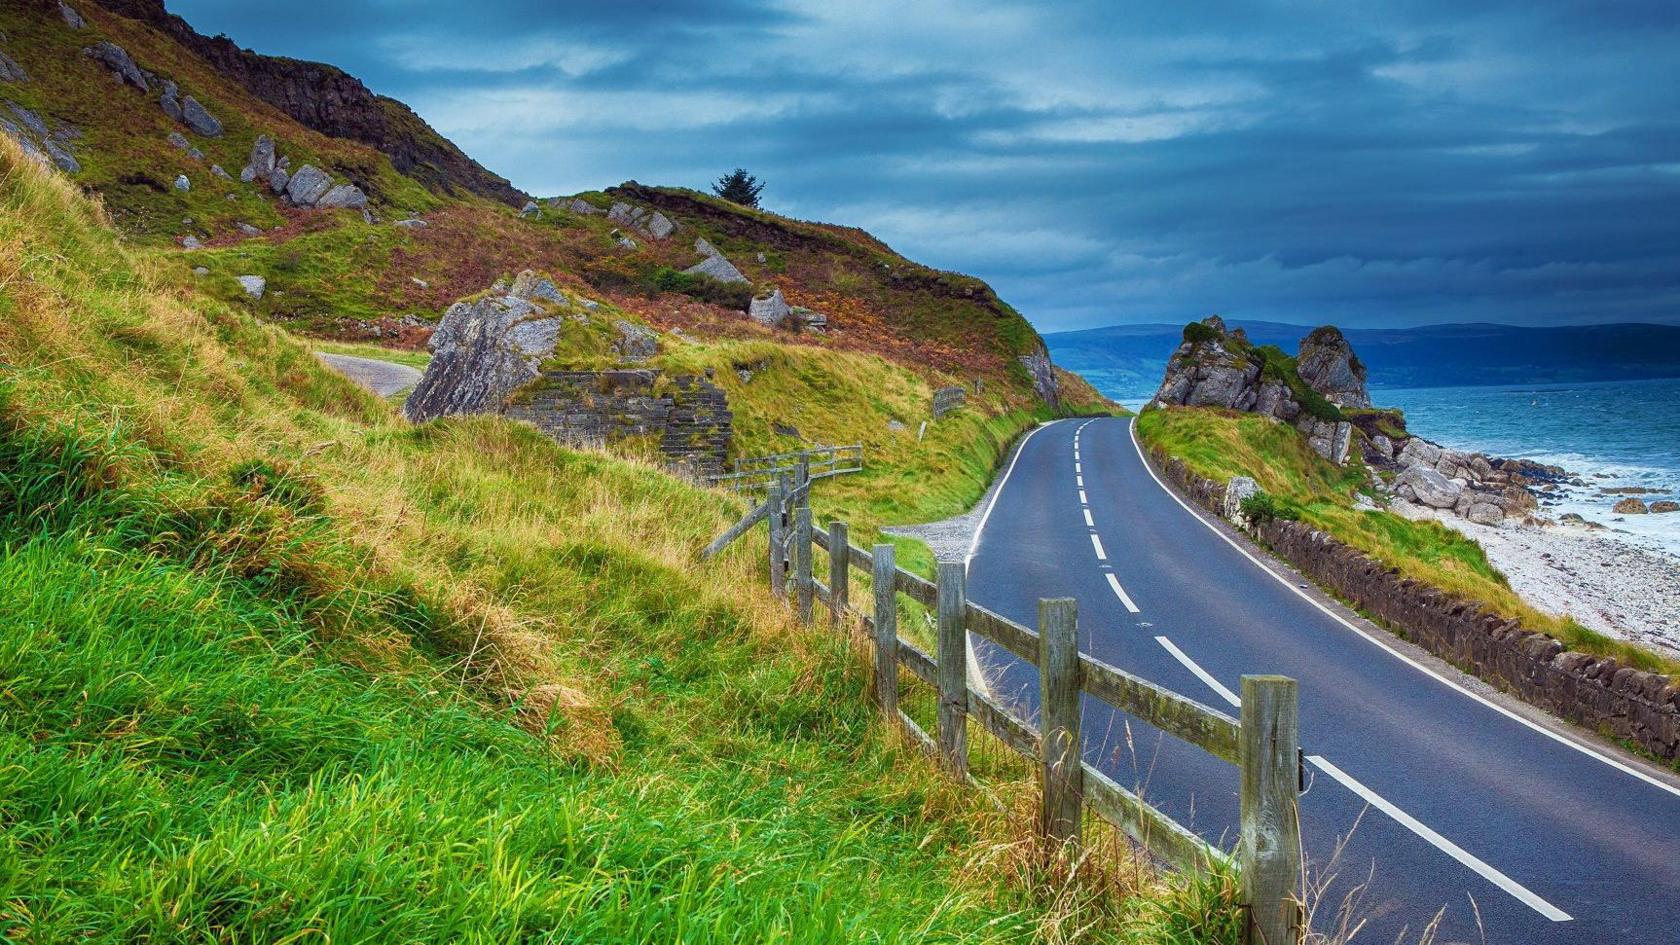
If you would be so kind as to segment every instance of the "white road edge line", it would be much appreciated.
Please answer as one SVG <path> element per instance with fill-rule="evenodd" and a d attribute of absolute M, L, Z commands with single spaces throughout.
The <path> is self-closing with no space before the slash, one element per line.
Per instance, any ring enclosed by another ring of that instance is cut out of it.
<path fill-rule="evenodd" d="M 1175 645 L 1166 636 L 1156 636 L 1155 640 L 1182 664 L 1233 707 L 1240 708 L 1241 704 L 1240 698 L 1232 692 Z"/>
<path fill-rule="evenodd" d="M 1127 428 L 1135 449 L 1145 469 L 1161 489 L 1195 519 L 1232 547 L 1264 573 L 1335 621 L 1402 662 L 1451 689 L 1557 742 L 1675 796 L 1680 797 L 1680 789 L 1560 733 L 1534 722 L 1439 674 L 1340 616 L 1267 566 L 1191 507 L 1160 479 L 1144 455 L 1135 431 L 1135 420 L 1127 419 Z"/>
<path fill-rule="evenodd" d="M 1020 457 L 1025 451 L 1027 444 L 1036 433 L 1055 424 L 1056 420 L 1038 425 L 1024 437 L 1016 449 L 1002 480 L 993 494 L 981 519 L 976 528 L 964 560 L 965 569 L 971 562 L 976 553 L 987 523 L 998 501 L 1005 489 Z"/>
<path fill-rule="evenodd" d="M 1114 573 L 1106 573 L 1106 577 L 1111 587 L 1129 613 L 1140 613 L 1139 609 L 1123 589 Z"/>
<path fill-rule="evenodd" d="M 1553 922 L 1572 922 L 1572 917 L 1522 885 L 1441 835 L 1391 803 L 1320 755 L 1310 755 L 1305 759 L 1323 771 L 1371 805 L 1437 848 Z"/>
<path fill-rule="evenodd" d="M 1107 560 L 1107 556 L 1100 539 L 1099 535 L 1093 532 L 1090 537 L 1098 560 Z"/>
<path fill-rule="evenodd" d="M 1082 509 L 1086 526 L 1094 528 L 1094 522 L 1089 508 Z"/>

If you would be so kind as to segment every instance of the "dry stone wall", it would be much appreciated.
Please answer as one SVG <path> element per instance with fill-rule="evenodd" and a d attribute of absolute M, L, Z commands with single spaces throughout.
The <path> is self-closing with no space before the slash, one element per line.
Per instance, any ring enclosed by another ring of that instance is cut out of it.
<path fill-rule="evenodd" d="M 724 391 L 700 375 L 666 375 L 654 370 L 633 369 L 598 371 L 547 371 L 503 409 L 504 416 L 528 422 L 557 441 L 580 445 L 593 445 L 635 437 L 655 437 L 662 454 L 676 467 L 698 477 L 722 472 L 732 437 L 732 417 Z"/>
<path fill-rule="evenodd" d="M 1517 621 L 1484 611 L 1479 605 L 1409 578 L 1320 531 L 1295 521 L 1271 520 L 1249 530 L 1259 541 L 1312 579 L 1440 657 L 1526 701 L 1590 730 L 1632 743 L 1664 760 L 1680 759 L 1680 690 L 1663 676 L 1619 665 L 1617 659 L 1570 651 L 1549 635 L 1524 629 Z M 1216 515 L 1224 512 L 1225 486 L 1194 475 L 1182 462 L 1152 451 L 1151 462 L 1179 491 Z"/>

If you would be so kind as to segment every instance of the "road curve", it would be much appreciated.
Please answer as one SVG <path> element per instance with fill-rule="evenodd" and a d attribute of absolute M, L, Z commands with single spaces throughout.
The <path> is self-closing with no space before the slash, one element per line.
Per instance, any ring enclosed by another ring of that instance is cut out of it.
<path fill-rule="evenodd" d="M 1231 712 L 1243 673 L 1278 673 L 1298 678 L 1308 789 L 1302 800 L 1302 831 L 1311 868 L 1333 878 L 1316 924 L 1323 929 L 1346 891 L 1366 884 L 1359 913 L 1370 921 L 1357 940 L 1386 945 L 1407 929 L 1407 942 L 1441 910 L 1445 912 L 1438 940 L 1510 944 L 1680 942 L 1680 780 L 1607 754 L 1512 711 L 1410 658 L 1379 629 L 1281 579 L 1290 573 L 1245 548 L 1177 499 L 1144 464 L 1128 419 L 1062 420 L 1040 428 L 1023 444 L 973 546 L 968 581 L 970 599 L 1031 626 L 1039 597 L 1075 597 L 1084 652 Z M 1088 698 L 1085 704 L 1086 757 L 1210 840 L 1230 848 L 1237 824 L 1236 770 Z M 1037 673 L 994 647 L 980 647 L 997 693 L 1034 700 Z"/>
<path fill-rule="evenodd" d="M 320 352 L 316 352 L 316 357 L 324 363 L 359 385 L 382 397 L 390 396 L 407 390 L 415 386 L 421 378 L 423 372 L 411 366 L 376 359 Z"/>

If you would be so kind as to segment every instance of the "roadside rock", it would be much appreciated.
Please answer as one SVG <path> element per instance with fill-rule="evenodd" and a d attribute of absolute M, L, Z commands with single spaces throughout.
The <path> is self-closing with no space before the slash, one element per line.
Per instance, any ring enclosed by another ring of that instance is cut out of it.
<path fill-rule="evenodd" d="M 1613 507 L 1613 512 L 1620 514 L 1634 514 L 1639 515 L 1648 514 L 1651 510 L 1642 499 L 1629 497 L 1618 501 Z"/>
<path fill-rule="evenodd" d="M 559 336 L 560 319 L 545 316 L 538 304 L 517 297 L 492 295 L 457 302 L 448 309 L 429 342 L 434 356 L 421 380 L 405 402 L 404 414 L 415 423 L 453 414 L 500 412 L 507 397 L 517 388 L 537 378 L 542 360 L 553 353 Z"/>
<path fill-rule="evenodd" d="M 1242 502 L 1258 494 L 1260 490 L 1256 481 L 1252 477 L 1238 476 L 1229 480 L 1224 493 L 1221 510 L 1224 517 L 1233 522 L 1238 521 L 1242 514 Z"/>
<path fill-rule="evenodd" d="M 748 313 L 750 318 L 760 324 L 772 327 L 780 326 L 791 313 L 791 309 L 779 288 L 772 288 L 767 295 L 755 296 L 751 301 Z"/>
<path fill-rule="evenodd" d="M 963 406 L 966 402 L 966 390 L 960 386 L 948 386 L 936 390 L 933 395 L 932 408 L 932 415 L 936 420 Z"/>
<path fill-rule="evenodd" d="M 1033 386 L 1041 400 L 1053 407 L 1060 407 L 1059 384 L 1048 350 L 1042 347 L 1033 354 L 1019 356 L 1018 360 L 1026 370 L 1032 380 Z"/>
<path fill-rule="evenodd" d="M 242 288 L 251 298 L 260 300 L 264 296 L 266 289 L 266 279 L 259 275 L 241 275 L 236 278 Z"/>
<path fill-rule="evenodd" d="M 116 76 L 118 80 L 132 85 L 142 91 L 149 91 L 149 84 L 145 75 L 123 47 L 108 41 L 102 41 L 82 50 L 84 54 L 106 65 Z"/>

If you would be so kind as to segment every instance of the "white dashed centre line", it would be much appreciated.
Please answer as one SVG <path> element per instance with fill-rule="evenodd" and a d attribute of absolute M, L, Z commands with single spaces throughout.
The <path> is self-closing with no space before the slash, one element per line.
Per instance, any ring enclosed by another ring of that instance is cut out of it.
<path fill-rule="evenodd" d="M 1085 508 L 1082 510 L 1086 526 L 1094 528 L 1094 524 L 1091 513 L 1089 508 Z"/>
<path fill-rule="evenodd" d="M 1120 584 L 1114 573 L 1109 573 L 1105 575 L 1113 591 L 1118 597 L 1125 608 L 1131 613 L 1140 613 L 1139 609 L 1127 594 Z"/>
<path fill-rule="evenodd" d="M 1081 488 L 1078 492 L 1079 497 L 1079 501 L 1082 506 L 1088 505 L 1088 499 L 1085 490 Z"/>
<path fill-rule="evenodd" d="M 1206 685 L 1212 689 L 1233 707 L 1241 707 L 1240 698 L 1232 692 L 1175 645 L 1166 636 L 1155 636 L 1156 641 Z"/>
<path fill-rule="evenodd" d="M 1103 561 L 1107 560 L 1107 556 L 1099 537 L 1094 531 L 1090 536 L 1096 555 L 1099 561 Z"/>

